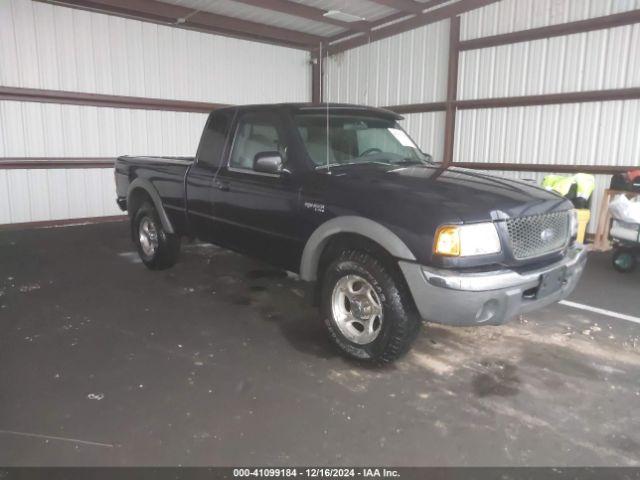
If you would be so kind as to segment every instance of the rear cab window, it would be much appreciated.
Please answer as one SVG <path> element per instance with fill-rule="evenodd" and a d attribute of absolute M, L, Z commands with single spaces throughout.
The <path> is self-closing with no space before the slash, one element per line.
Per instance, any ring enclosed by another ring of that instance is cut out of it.
<path fill-rule="evenodd" d="M 235 109 L 221 109 L 210 114 L 207 124 L 204 130 L 197 154 L 197 162 L 199 166 L 212 168 L 216 168 L 220 166 L 224 163 L 224 154 L 228 139 L 230 129 L 235 113 Z"/>

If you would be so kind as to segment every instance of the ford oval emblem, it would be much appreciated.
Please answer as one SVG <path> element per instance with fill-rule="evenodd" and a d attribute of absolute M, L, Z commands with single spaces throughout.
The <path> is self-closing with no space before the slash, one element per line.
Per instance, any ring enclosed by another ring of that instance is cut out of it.
<path fill-rule="evenodd" d="M 540 235 L 541 240 L 544 242 L 550 241 L 554 236 L 554 232 L 552 228 L 548 228 L 544 230 L 543 230 Z"/>

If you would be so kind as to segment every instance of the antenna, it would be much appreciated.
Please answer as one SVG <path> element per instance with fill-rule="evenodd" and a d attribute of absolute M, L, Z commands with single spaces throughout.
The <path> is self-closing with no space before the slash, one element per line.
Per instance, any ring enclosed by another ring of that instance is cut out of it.
<path fill-rule="evenodd" d="M 327 72 L 326 79 L 326 93 L 325 97 L 326 111 L 326 160 L 327 174 L 331 174 L 330 168 L 329 153 L 330 144 L 329 135 L 330 122 L 329 119 L 329 100 L 328 96 L 329 72 L 329 53 L 327 48 L 326 53 L 326 58 L 325 63 Z"/>
<path fill-rule="evenodd" d="M 318 65 L 318 77 L 319 84 L 318 82 L 319 88 L 319 103 L 323 102 L 322 101 L 324 87 L 323 80 L 323 76 L 324 74 L 322 54 L 323 54 L 322 47 L 323 45 L 321 40 L 319 43 L 319 54 L 317 59 Z"/>
<path fill-rule="evenodd" d="M 367 55 L 368 59 L 366 81 L 365 101 L 365 105 L 369 106 L 369 101 L 370 79 L 371 75 L 369 71 L 369 66 L 373 64 L 371 57 L 372 57 L 371 52 L 371 31 L 369 30 L 367 37 L 368 38 L 367 49 Z"/>

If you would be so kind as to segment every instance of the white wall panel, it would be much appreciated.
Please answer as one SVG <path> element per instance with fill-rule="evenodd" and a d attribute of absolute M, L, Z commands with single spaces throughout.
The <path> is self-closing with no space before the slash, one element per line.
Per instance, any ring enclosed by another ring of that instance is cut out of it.
<path fill-rule="evenodd" d="M 459 84 L 458 99 L 466 99 L 527 95 L 636 87 L 640 86 L 640 23 L 616 28 L 488 48 L 461 52 L 459 68 Z"/>
<path fill-rule="evenodd" d="M 371 43 L 330 57 L 325 63 L 325 74 L 327 79 L 325 87 L 325 99 L 332 101 L 379 106 L 440 101 L 446 99 L 446 82 L 447 74 L 449 21 L 446 20 Z"/>
<path fill-rule="evenodd" d="M 456 161 L 571 164 L 580 165 L 640 165 L 640 100 L 597 102 L 590 103 L 459 111 L 455 130 L 462 133 L 456 136 L 455 155 Z"/>
<path fill-rule="evenodd" d="M 113 170 L 109 169 L 64 169 L 56 170 L 34 169 L 22 170 L 0 170 L 0 224 L 101 216 L 122 214 L 115 203 Z"/>
<path fill-rule="evenodd" d="M 0 156 L 12 157 L 114 157 L 121 155 L 163 155 L 194 156 L 207 114 L 146 110 L 5 101 L 0 101 L 0 148 Z"/>
<path fill-rule="evenodd" d="M 106 94 L 235 104 L 309 101 L 311 85 L 308 52 L 207 34 L 26 0 L 0 0 L 0 85 Z M 205 120 L 205 114 L 5 101 L 0 101 L 0 157 L 115 157 L 119 155 L 194 155 Z M 8 223 L 117 214 L 112 169 L 103 169 L 37 170 L 0 170 L 0 224 Z"/>
<path fill-rule="evenodd" d="M 66 90 L 83 92 L 238 104 L 295 101 L 308 101 L 310 97 L 309 52 L 191 31 L 26 0 L 0 0 L 0 84 L 8 86 Z"/>
<path fill-rule="evenodd" d="M 503 0 L 469 12 L 461 16 L 461 36 L 463 40 L 558 24 L 623 12 L 640 8 L 640 0 Z"/>

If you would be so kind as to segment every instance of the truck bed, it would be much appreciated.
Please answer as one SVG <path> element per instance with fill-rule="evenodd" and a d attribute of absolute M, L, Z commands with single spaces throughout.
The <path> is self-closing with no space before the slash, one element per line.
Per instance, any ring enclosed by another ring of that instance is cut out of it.
<path fill-rule="evenodd" d="M 118 202 L 121 208 L 128 210 L 127 201 L 127 194 L 131 183 L 135 181 L 149 182 L 162 197 L 161 200 L 169 216 L 179 225 L 183 225 L 184 215 L 186 210 L 184 190 L 184 184 L 186 173 L 194 161 L 194 157 L 172 157 L 164 156 L 160 157 L 148 156 L 122 156 L 117 158 L 115 165 L 115 177 Z"/>

